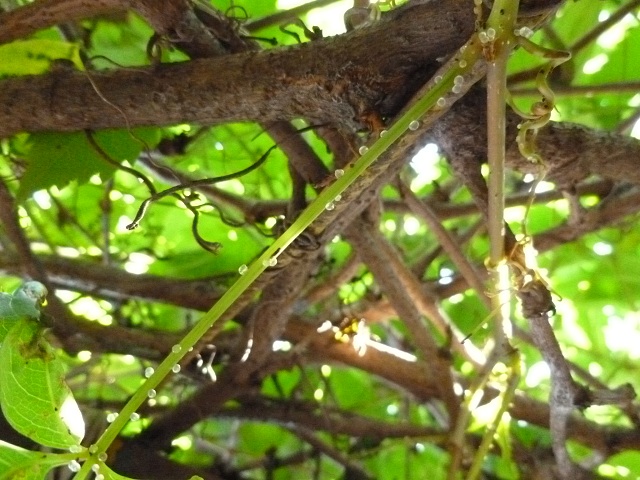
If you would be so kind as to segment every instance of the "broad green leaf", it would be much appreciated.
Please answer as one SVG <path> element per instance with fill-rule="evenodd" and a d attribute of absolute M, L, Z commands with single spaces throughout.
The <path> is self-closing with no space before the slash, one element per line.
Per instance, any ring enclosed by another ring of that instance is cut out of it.
<path fill-rule="evenodd" d="M 67 463 L 67 459 L 62 459 L 57 455 L 31 451 L 5 442 L 0 439 L 0 480 L 42 480 L 47 472 L 52 468 Z"/>
<path fill-rule="evenodd" d="M 82 63 L 79 57 L 79 50 L 78 45 L 62 41 L 58 41 L 46 39 L 28 39 L 14 42 L 0 46 L 0 76 L 19 75 L 35 75 L 44 73 L 50 68 L 51 62 L 57 59 L 71 60 L 78 68 L 82 68 Z"/>
<path fill-rule="evenodd" d="M 100 465 L 100 474 L 102 474 L 105 480 L 138 480 L 133 478 L 124 476 L 119 474 L 115 472 L 105 465 Z M 200 476 L 193 476 L 188 480 L 203 480 Z M 1 476 L 0 480 L 2 480 Z"/>
<path fill-rule="evenodd" d="M 332 391 L 339 405 L 344 408 L 351 409 L 358 409 L 358 407 L 366 407 L 375 402 L 376 395 L 371 377 L 353 369 L 346 369 L 334 368 L 331 374 L 330 381 Z"/>
<path fill-rule="evenodd" d="M 17 196 L 22 201 L 35 191 L 54 186 L 62 188 L 72 181 L 76 181 L 80 184 L 87 182 L 93 174 L 99 174 L 104 180 L 110 177 L 117 168 L 105 159 L 91 146 L 83 132 L 63 133 L 43 132 L 30 135 L 30 147 L 24 158 L 28 161 L 27 169 L 21 180 Z M 159 139 L 159 130 L 152 128 L 139 128 L 129 132 L 125 130 L 107 130 L 96 133 L 94 137 L 101 149 L 114 161 L 119 163 L 125 160 L 134 161 L 144 148 L 151 148 Z"/>
<path fill-rule="evenodd" d="M 53 349 L 43 337 L 41 327 L 34 321 L 27 319 L 20 319 L 7 334 L 0 348 L 0 403 L 4 414 L 10 424 L 20 433 L 45 446 L 65 449 L 78 444 L 84 435 L 84 423 L 80 410 L 64 380 L 64 364 L 57 358 Z"/>
<path fill-rule="evenodd" d="M 137 480 L 130 477 L 127 477 L 119 474 L 110 469 L 109 467 L 105 465 L 101 465 L 100 470 L 100 474 L 102 474 L 104 478 L 104 480 Z"/>

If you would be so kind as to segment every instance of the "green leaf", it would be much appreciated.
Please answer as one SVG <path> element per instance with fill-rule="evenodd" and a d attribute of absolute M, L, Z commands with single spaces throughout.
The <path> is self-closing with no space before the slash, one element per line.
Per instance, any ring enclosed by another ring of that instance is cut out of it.
<path fill-rule="evenodd" d="M 59 455 L 51 454 L 45 454 L 24 449 L 0 440 L 0 480 L 42 480 L 47 472 L 54 467 L 67 463 L 67 459 L 61 459 Z"/>
<path fill-rule="evenodd" d="M 117 473 L 112 470 L 106 465 L 100 463 L 100 472 L 103 476 L 104 480 L 138 480 L 133 478 L 121 475 Z M 203 480 L 202 477 L 197 476 L 193 476 L 188 480 Z M 2 480 L 2 477 L 0 477 L 0 480 Z"/>
<path fill-rule="evenodd" d="M 20 433 L 45 446 L 65 449 L 78 444 L 84 435 L 84 420 L 69 388 L 64 381 L 64 364 L 57 358 L 53 349 L 43 337 L 41 328 L 34 320 L 20 319 L 7 334 L 0 348 L 0 403 L 4 414 L 9 423 Z"/>
<path fill-rule="evenodd" d="M 28 161 L 27 169 L 21 180 L 17 195 L 18 200 L 23 200 L 34 192 L 54 185 L 61 189 L 73 180 L 81 184 L 86 182 L 95 174 L 99 174 L 103 180 L 110 178 L 116 170 L 116 166 L 108 162 L 91 146 L 84 133 L 80 132 L 64 133 L 43 132 L 30 135 L 30 147 L 24 158 Z M 119 163 L 125 160 L 134 161 L 142 150 L 154 146 L 159 140 L 159 130 L 154 128 L 141 128 L 130 131 L 124 130 L 106 130 L 93 134 L 96 142 L 112 160 Z"/>
<path fill-rule="evenodd" d="M 4 45 L 0 45 L 0 56 L 3 60 L 0 63 L 0 76 L 31 75 L 35 75 L 44 73 L 49 70 L 52 61 L 59 59 L 71 60 L 78 68 L 82 68 L 82 63 L 79 57 L 79 50 L 78 45 L 66 42 L 44 39 L 30 39 L 28 40 L 17 41 Z"/>
<path fill-rule="evenodd" d="M 105 465 L 101 465 L 100 468 L 100 472 L 103 476 L 105 480 L 137 480 L 130 477 L 127 477 L 119 474 L 110 469 L 109 467 Z"/>
<path fill-rule="evenodd" d="M 353 369 L 343 369 L 335 368 L 332 372 L 330 378 L 333 393 L 338 403 L 342 408 L 355 409 L 368 406 L 375 401 L 376 396 L 374 391 L 371 377 Z"/>

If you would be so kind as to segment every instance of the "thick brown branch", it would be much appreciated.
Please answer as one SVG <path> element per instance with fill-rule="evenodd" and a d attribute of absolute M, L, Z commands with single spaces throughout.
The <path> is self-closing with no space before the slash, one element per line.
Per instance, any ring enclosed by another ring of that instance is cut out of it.
<path fill-rule="evenodd" d="M 393 114 L 412 92 L 435 67 L 435 60 L 460 46 L 473 30 L 473 13 L 465 0 L 449 0 L 446 9 L 436 3 L 409 5 L 386 21 L 336 37 L 294 47 L 261 52 L 254 52 L 152 67 L 91 73 L 64 71 L 37 77 L 11 78 L 0 83 L 0 102 L 5 107 L 0 114 L 0 138 L 22 131 L 66 131 L 142 125 L 163 125 L 184 122 L 207 124 L 235 121 L 255 120 L 266 122 L 303 117 L 318 123 L 337 123 L 350 129 L 363 128 L 361 116 L 376 109 L 383 116 Z"/>

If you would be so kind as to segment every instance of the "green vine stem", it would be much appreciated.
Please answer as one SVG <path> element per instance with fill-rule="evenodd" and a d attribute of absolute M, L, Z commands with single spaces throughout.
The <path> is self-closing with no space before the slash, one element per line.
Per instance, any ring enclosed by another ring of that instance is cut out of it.
<path fill-rule="evenodd" d="M 511 300 L 508 264 L 505 257 L 504 241 L 505 237 L 504 216 L 505 201 L 506 107 L 508 95 L 506 80 L 507 63 L 517 42 L 515 30 L 519 5 L 519 0 L 496 0 L 483 29 L 479 29 L 476 35 L 482 47 L 487 66 L 487 146 L 489 171 L 488 186 L 488 229 L 490 244 L 489 256 L 486 262 L 489 272 L 492 310 L 495 314 L 493 333 L 495 346 L 485 365 L 467 394 L 449 439 L 451 456 L 447 479 L 452 480 L 458 477 L 463 456 L 464 436 L 472 413 L 475 395 L 483 389 L 497 363 L 514 350 L 510 345 L 510 328 L 509 319 Z M 476 452 L 468 478 L 476 478 L 499 423 L 510 401 L 506 396 L 494 421 L 494 428 L 487 430 L 483 436 L 482 449 Z M 477 12 L 480 17 L 481 2 L 476 2 Z M 519 376 L 511 372 L 510 378 Z"/>
<path fill-rule="evenodd" d="M 504 224 L 505 192 L 504 194 L 506 129 L 505 118 L 508 93 L 506 79 L 507 64 L 512 51 L 517 42 L 514 32 L 516 24 L 519 0 L 496 0 L 486 23 L 486 31 L 478 33 L 482 42 L 486 35 L 487 79 L 487 145 L 489 170 L 488 227 L 490 246 L 488 265 L 490 273 L 494 307 L 498 313 L 494 326 L 494 338 L 498 351 L 506 353 L 509 349 L 510 328 L 508 322 L 510 307 L 510 295 L 507 288 L 506 295 L 501 293 L 508 282 L 508 268 L 505 261 L 504 240 L 505 233 Z"/>
<path fill-rule="evenodd" d="M 489 452 L 499 425 L 502 421 L 515 395 L 516 390 L 522 374 L 521 359 L 519 352 L 517 350 L 513 350 L 506 365 L 508 378 L 504 389 L 499 395 L 500 406 L 489 428 L 485 431 L 480 445 L 475 453 L 472 464 L 467 475 L 466 480 L 474 480 L 478 478 L 486 457 Z"/>
<path fill-rule="evenodd" d="M 482 50 L 475 36 L 456 55 L 443 65 L 433 79 L 429 81 L 418 97 L 390 127 L 385 134 L 376 139 L 360 157 L 344 169 L 344 174 L 321 192 L 284 233 L 252 263 L 209 311 L 205 313 L 180 342 L 173 346 L 171 353 L 160 363 L 154 372 L 131 397 L 117 417 L 95 443 L 89 447 L 89 457 L 73 480 L 84 480 L 91 472 L 94 464 L 100 465 L 105 462 L 107 449 L 140 406 L 151 397 L 156 395 L 155 388 L 171 373 L 172 369 L 225 312 L 262 273 L 267 268 L 277 264 L 277 257 L 317 218 L 325 211 L 326 206 L 332 203 L 378 158 L 409 130 L 415 131 L 422 121 L 423 126 L 432 124 L 452 103 L 466 93 L 477 77 L 474 68 L 482 58 Z"/>

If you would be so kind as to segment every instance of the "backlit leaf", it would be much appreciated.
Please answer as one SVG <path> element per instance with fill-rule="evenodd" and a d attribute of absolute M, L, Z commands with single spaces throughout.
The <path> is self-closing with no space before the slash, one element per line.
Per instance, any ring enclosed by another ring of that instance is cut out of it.
<path fill-rule="evenodd" d="M 17 196 L 21 200 L 27 198 L 32 192 L 54 186 L 62 188 L 72 181 L 76 181 L 81 184 L 86 182 L 95 174 L 99 174 L 103 180 L 110 178 L 117 167 L 106 160 L 91 146 L 83 132 L 62 133 L 41 132 L 30 135 L 30 147 L 25 156 L 28 166 L 21 180 Z M 95 141 L 111 160 L 119 163 L 125 160 L 134 161 L 143 149 L 152 147 L 159 139 L 159 129 L 141 128 L 129 132 L 125 130 L 106 130 L 94 134 Z"/>
<path fill-rule="evenodd" d="M 31 39 L 27 40 L 17 41 L 0 46 L 0 76 L 33 75 L 45 73 L 50 68 L 51 62 L 57 59 L 71 60 L 79 69 L 82 65 L 79 56 L 79 52 L 78 45 L 66 42 L 46 39 Z"/>
<path fill-rule="evenodd" d="M 20 319 L 12 328 L 6 336 L 0 348 L 0 403 L 4 414 L 9 423 L 20 433 L 45 446 L 65 449 L 78 444 L 84 435 L 84 424 L 82 416 L 70 390 L 64 380 L 64 364 L 56 357 L 55 352 L 43 336 L 41 327 L 34 321 L 27 319 Z"/>

